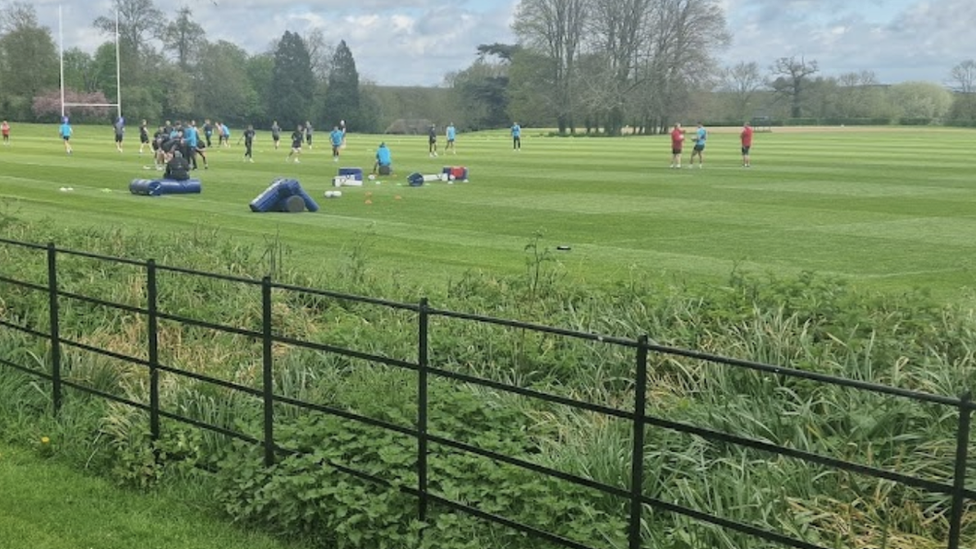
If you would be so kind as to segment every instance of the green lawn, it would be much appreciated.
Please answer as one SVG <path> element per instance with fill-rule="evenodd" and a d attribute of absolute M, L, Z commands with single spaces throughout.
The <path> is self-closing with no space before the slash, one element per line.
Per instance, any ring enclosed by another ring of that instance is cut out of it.
<path fill-rule="evenodd" d="M 291 546 L 271 540 L 268 536 L 245 532 L 173 498 L 157 494 L 140 494 L 115 488 L 106 480 L 89 477 L 56 462 L 40 459 L 35 452 L 0 442 L 0 547 L 7 549 L 221 549 L 236 548 L 259 549 L 284 549 Z"/>
<path fill-rule="evenodd" d="M 205 187 L 201 196 L 149 198 L 128 194 L 129 180 L 158 174 L 142 168 L 151 161 L 138 155 L 137 130 L 131 127 L 125 154 L 115 153 L 111 127 L 75 127 L 74 155 L 65 155 L 53 126 L 14 126 L 11 145 L 0 150 L 0 206 L 22 217 L 80 226 L 102 225 L 156 233 L 162 238 L 199 226 L 218 227 L 227 236 L 260 244 L 278 232 L 294 252 L 290 260 L 317 269 L 341 258 L 351 244 L 367 237 L 372 266 L 418 279 L 440 281 L 470 269 L 510 274 L 525 271 L 525 245 L 540 231 L 545 246 L 570 245 L 573 250 L 556 254 L 571 280 L 594 283 L 642 274 L 697 280 L 722 280 L 736 267 L 785 275 L 807 270 L 843 276 L 862 286 L 898 290 L 922 286 L 947 299 L 976 284 L 976 192 L 972 177 L 976 132 L 936 128 L 889 128 L 783 129 L 756 135 L 752 169 L 741 168 L 736 130 L 712 131 L 704 169 L 669 170 L 669 141 L 661 136 L 606 139 L 543 137 L 538 129 L 524 132 L 522 152 L 514 153 L 504 133 L 460 134 L 458 156 L 427 157 L 426 138 L 352 135 L 339 165 L 371 168 L 374 148 L 384 138 L 391 147 L 398 176 L 359 188 L 344 188 L 341 199 L 324 199 L 335 171 L 323 131 L 314 150 L 303 153 L 301 165 L 285 163 L 286 150 L 272 150 L 268 133 L 259 134 L 254 164 L 242 163 L 243 146 L 210 152 L 210 170 L 197 172 Z M 319 214 L 253 214 L 246 205 L 277 176 L 297 177 L 323 208 Z M 411 188 L 402 183 L 411 171 L 438 172 L 446 164 L 468 166 L 471 182 Z"/>

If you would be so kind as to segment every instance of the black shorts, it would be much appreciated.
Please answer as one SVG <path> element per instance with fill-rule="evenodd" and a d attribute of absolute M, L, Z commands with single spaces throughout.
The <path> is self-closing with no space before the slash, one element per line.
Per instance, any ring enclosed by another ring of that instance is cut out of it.
<path fill-rule="evenodd" d="M 672 154 L 677 155 L 682 154 L 682 148 L 672 148 Z"/>
<path fill-rule="evenodd" d="M 149 143 L 150 141 L 148 136 L 141 136 L 140 139 L 141 143 L 144 144 Z"/>
<path fill-rule="evenodd" d="M 125 135 L 116 133 L 115 136 L 115 142 L 119 143 L 123 141 L 124 136 Z"/>
<path fill-rule="evenodd" d="M 742 146 L 741 151 L 743 155 L 748 155 L 750 152 L 751 146 Z"/>
<path fill-rule="evenodd" d="M 705 149 L 705 145 L 701 145 L 697 144 L 694 147 L 694 151 L 697 152 L 701 152 Z"/>
<path fill-rule="evenodd" d="M 274 135 L 273 133 L 272 137 L 274 142 L 279 142 L 280 140 L 280 135 Z"/>

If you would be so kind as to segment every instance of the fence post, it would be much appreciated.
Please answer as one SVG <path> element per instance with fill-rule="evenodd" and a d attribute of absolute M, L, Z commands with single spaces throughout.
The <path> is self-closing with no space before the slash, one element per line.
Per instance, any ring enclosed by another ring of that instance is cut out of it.
<path fill-rule="evenodd" d="M 972 404 L 972 394 L 968 392 L 961 397 L 960 416 L 957 431 L 957 440 L 951 514 L 948 549 L 959 549 L 960 545 L 961 525 L 963 512 L 965 504 L 965 493 L 969 441 L 971 428 Z"/>
<path fill-rule="evenodd" d="M 151 259 L 147 263 L 147 315 L 149 378 L 150 427 L 152 440 L 157 442 L 160 437 L 159 408 L 159 375 L 158 366 L 159 362 L 158 351 L 158 307 L 157 274 L 155 261 Z"/>
<path fill-rule="evenodd" d="M 428 502 L 428 481 L 427 477 L 428 471 L 428 432 L 428 351 L 429 305 L 427 298 L 422 298 L 419 307 L 418 346 L 418 418 L 417 433 L 418 455 L 417 467 L 419 500 L 418 511 L 418 520 L 423 523 L 427 520 Z"/>
<path fill-rule="evenodd" d="M 264 435 L 264 461 L 266 466 L 270 467 L 275 461 L 274 434 L 273 424 L 274 412 L 274 402 L 272 341 L 272 289 L 270 276 L 265 276 L 262 280 L 262 303 L 263 379 Z"/>
<path fill-rule="evenodd" d="M 629 549 L 641 549 L 641 525 L 644 466 L 644 439 L 646 408 L 647 378 L 648 336 L 643 334 L 638 340 L 636 361 L 635 398 L 633 418 L 633 436 L 629 533 Z"/>
<path fill-rule="evenodd" d="M 61 369 L 61 345 L 59 325 L 59 308 L 56 251 L 55 243 L 51 242 L 47 247 L 48 280 L 49 302 L 51 369 L 53 400 L 53 411 L 55 415 L 59 414 L 62 404 Z"/>

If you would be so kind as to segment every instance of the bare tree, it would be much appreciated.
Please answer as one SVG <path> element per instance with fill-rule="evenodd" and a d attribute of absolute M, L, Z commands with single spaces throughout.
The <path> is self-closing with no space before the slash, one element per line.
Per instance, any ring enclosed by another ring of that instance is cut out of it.
<path fill-rule="evenodd" d="M 722 89 L 731 96 L 734 115 L 738 118 L 744 120 L 752 116 L 753 104 L 757 92 L 766 85 L 760 72 L 758 62 L 740 62 L 736 65 L 726 68 L 723 72 L 723 78 Z"/>
<path fill-rule="evenodd" d="M 580 52 L 588 10 L 588 0 L 522 0 L 517 9 L 513 28 L 521 42 L 540 51 L 549 59 L 549 69 L 545 77 L 549 80 L 554 92 L 550 96 L 557 113 L 557 123 L 561 132 L 574 129 L 574 122 L 576 62 Z"/>
<path fill-rule="evenodd" d="M 963 94 L 969 94 L 976 93 L 976 60 L 970 59 L 961 62 L 952 68 L 950 74 L 950 80 L 954 90 Z"/>
<path fill-rule="evenodd" d="M 728 44 L 731 39 L 727 30 L 723 11 L 716 0 L 656 0 L 649 15 L 646 29 L 649 37 L 639 78 L 644 84 L 645 99 L 643 103 L 645 126 L 660 132 L 682 114 L 690 105 L 691 93 L 694 89 L 712 86 L 715 69 L 714 53 Z"/>
<path fill-rule="evenodd" d="M 593 95 L 601 96 L 606 114 L 604 122 L 607 133 L 614 135 L 619 134 L 623 126 L 629 95 L 639 84 L 637 73 L 642 52 L 648 39 L 647 22 L 654 0 L 594 0 L 587 35 L 596 37 L 592 44 L 602 64 L 598 68 L 599 77 L 591 80 L 591 86 L 599 87 L 599 93 Z"/>
<path fill-rule="evenodd" d="M 165 26 L 161 36 L 165 47 L 173 53 L 180 69 L 185 71 L 189 69 L 190 63 L 197 53 L 204 34 L 203 28 L 192 19 L 192 11 L 188 6 L 183 6 L 178 10 L 176 18 Z"/>
<path fill-rule="evenodd" d="M 777 94 L 788 99 L 791 107 L 791 117 L 796 118 L 801 118 L 805 89 L 810 77 L 818 71 L 817 60 L 807 61 L 802 56 L 798 59 L 794 56 L 779 58 L 770 69 L 772 76 L 776 78 L 772 81 L 771 86 Z"/>
<path fill-rule="evenodd" d="M 317 81 L 323 83 L 327 81 L 331 70 L 331 64 L 332 58 L 335 52 L 335 46 L 327 41 L 322 30 L 317 27 L 302 37 L 305 42 L 310 58 L 312 66 L 312 71 Z"/>

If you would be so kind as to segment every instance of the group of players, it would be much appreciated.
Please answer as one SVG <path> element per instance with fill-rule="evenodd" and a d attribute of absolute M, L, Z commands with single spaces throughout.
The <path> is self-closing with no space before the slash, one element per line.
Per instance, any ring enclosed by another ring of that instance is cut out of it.
<path fill-rule="evenodd" d="M 685 137 L 685 132 L 680 123 L 676 123 L 670 133 L 672 148 L 672 159 L 670 167 L 674 169 L 680 169 Z M 708 133 L 703 124 L 699 122 L 694 138 L 694 145 L 691 155 L 691 160 L 688 167 L 693 168 L 697 156 L 699 169 L 703 168 L 704 154 Z M 750 155 L 754 130 L 748 122 L 743 125 L 740 135 L 742 162 L 743 167 L 751 167 L 751 159 Z"/>
<path fill-rule="evenodd" d="M 202 134 L 193 120 L 184 126 L 179 120 L 174 124 L 167 120 L 150 139 L 147 121 L 143 120 L 140 126 L 140 154 L 144 153 L 145 147 L 149 145 L 153 151 L 155 168 L 160 171 L 174 158 L 182 158 L 188 163 L 188 169 L 198 169 L 198 157 L 203 160 L 204 169 L 209 169 L 205 150 L 212 146 L 212 136 L 218 135 L 218 147 L 229 147 L 231 133 L 228 126 L 218 121 L 212 123 L 209 119 L 204 122 Z M 291 150 L 285 161 L 299 163 L 303 145 L 312 148 L 313 130 L 311 123 L 307 120 L 304 125 L 298 124 L 291 135 Z M 672 158 L 671 168 L 680 170 L 686 131 L 677 122 L 670 133 Z M 704 154 L 708 133 L 702 124 L 698 122 L 689 168 L 693 168 L 697 157 L 699 169 L 703 168 Z M 346 129 L 344 120 L 334 127 L 329 137 L 334 162 L 338 162 L 346 143 Z M 751 167 L 750 155 L 754 131 L 749 123 L 745 123 L 740 133 L 742 166 Z M 253 143 L 256 133 L 252 125 L 248 125 L 238 143 L 243 140 L 245 145 L 244 160 L 253 162 Z M 65 116 L 59 131 L 64 143 L 66 152 L 71 155 L 70 139 L 72 131 L 69 121 Z M 121 153 L 125 130 L 125 118 L 119 117 L 114 125 L 117 150 Z M 429 154 L 431 158 L 437 158 L 437 128 L 432 123 L 428 132 Z M 456 154 L 456 129 L 452 122 L 446 127 L 447 150 Z M 513 150 L 521 150 L 521 126 L 515 122 L 510 130 L 513 141 Z M 271 125 L 272 138 L 276 151 L 280 145 L 282 129 L 276 120 Z M 5 120 L 1 125 L 4 144 L 9 141 L 10 127 Z"/>

